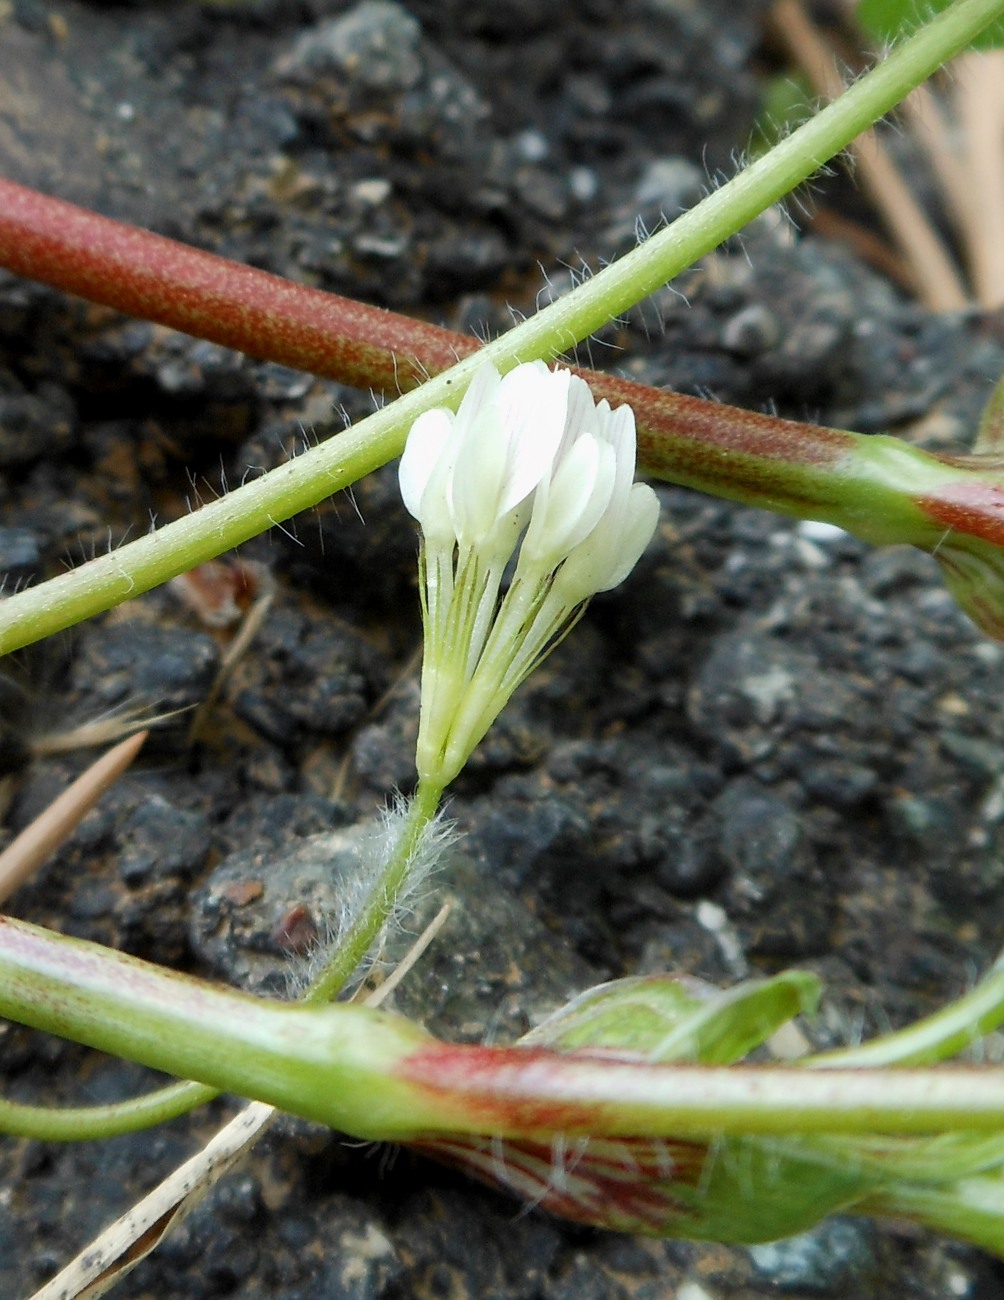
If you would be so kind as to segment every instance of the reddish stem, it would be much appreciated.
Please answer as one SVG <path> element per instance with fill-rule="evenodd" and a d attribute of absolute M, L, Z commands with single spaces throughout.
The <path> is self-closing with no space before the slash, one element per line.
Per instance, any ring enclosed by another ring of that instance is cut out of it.
<path fill-rule="evenodd" d="M 292 282 L 99 215 L 0 178 L 0 266 L 117 309 L 247 353 L 364 388 L 406 390 L 478 349 L 477 341 L 436 326 Z M 989 547 L 978 563 L 1004 566 L 1000 552 L 1003 475 L 1000 466 L 981 457 L 928 455 L 892 438 L 868 438 L 647 387 L 613 376 L 581 369 L 596 396 L 633 406 L 638 421 L 640 469 L 666 480 L 787 514 L 831 520 L 873 542 L 910 542 L 928 549 L 941 549 L 947 534 Z M 953 588 L 971 614 L 974 599 L 956 582 Z M 993 622 L 995 633 L 1004 623 L 1004 589 Z M 986 614 L 973 616 L 989 627 Z"/>
<path fill-rule="evenodd" d="M 478 341 L 446 329 L 293 282 L 88 211 L 0 178 L 0 263 L 16 273 L 113 308 L 255 356 L 363 388 L 409 389 L 478 349 Z M 639 458 L 643 467 L 659 472 L 681 459 L 680 442 L 693 445 L 686 482 L 723 474 L 722 453 L 742 447 L 746 454 L 784 462 L 828 463 L 853 443 L 849 435 L 653 388 L 589 370 L 579 370 L 599 398 L 632 403 L 640 420 Z M 677 448 L 669 458 L 662 443 L 669 435 Z"/>
<path fill-rule="evenodd" d="M 362 387 L 414 387 L 431 371 L 445 369 L 478 347 L 476 340 L 293 282 L 100 215 L 0 178 L 0 262 L 13 272 L 140 318 L 151 320 L 246 353 Z"/>

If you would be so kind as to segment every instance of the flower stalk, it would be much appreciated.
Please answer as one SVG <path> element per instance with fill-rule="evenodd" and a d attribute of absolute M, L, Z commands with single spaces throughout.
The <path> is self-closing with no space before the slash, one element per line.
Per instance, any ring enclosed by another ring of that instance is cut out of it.
<path fill-rule="evenodd" d="M 442 796 L 442 786 L 424 779 L 408 803 L 387 858 L 362 907 L 332 950 L 301 1000 L 309 1004 L 329 1002 L 338 997 L 353 978 L 377 943 L 389 920 L 398 911 L 402 897 L 412 885 L 418 860 L 426 849 Z"/>

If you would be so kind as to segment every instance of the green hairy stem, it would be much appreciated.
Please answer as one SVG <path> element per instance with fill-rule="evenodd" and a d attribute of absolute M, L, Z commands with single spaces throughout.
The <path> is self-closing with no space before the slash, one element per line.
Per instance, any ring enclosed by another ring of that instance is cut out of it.
<path fill-rule="evenodd" d="M 887 1071 L 661 1064 L 638 1058 L 558 1052 L 535 1046 L 496 1048 L 446 1045 L 401 1017 L 351 1004 L 309 1005 L 269 1002 L 168 971 L 83 941 L 67 939 L 22 922 L 0 917 L 0 1014 L 135 1061 L 260 1100 L 362 1138 L 418 1141 L 440 1135 L 475 1134 L 518 1139 L 565 1135 L 711 1138 L 729 1134 L 919 1134 L 958 1130 L 996 1134 L 1004 1123 L 1004 1076 L 999 1070 L 970 1067 Z"/>

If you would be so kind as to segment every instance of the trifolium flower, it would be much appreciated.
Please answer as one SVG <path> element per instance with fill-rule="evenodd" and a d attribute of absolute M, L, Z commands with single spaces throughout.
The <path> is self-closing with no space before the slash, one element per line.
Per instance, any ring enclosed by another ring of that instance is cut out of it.
<path fill-rule="evenodd" d="M 632 409 L 594 402 L 587 384 L 567 370 L 550 370 L 541 362 L 522 364 L 502 378 L 489 362 L 479 368 L 456 414 L 445 408 L 426 411 L 413 424 L 400 465 L 399 479 L 405 505 L 421 526 L 420 574 L 425 641 L 417 767 L 422 780 L 443 787 L 455 777 L 517 687 L 571 629 L 593 594 L 615 587 L 629 574 L 655 531 L 659 506 L 652 488 L 635 482 L 635 429 Z M 516 555 L 509 589 L 500 596 L 505 572 Z"/>

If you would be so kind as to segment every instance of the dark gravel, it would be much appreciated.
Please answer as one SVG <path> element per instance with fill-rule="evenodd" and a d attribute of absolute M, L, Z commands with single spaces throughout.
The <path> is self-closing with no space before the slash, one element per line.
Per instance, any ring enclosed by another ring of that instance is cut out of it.
<path fill-rule="evenodd" d="M 1004 651 L 968 625 L 921 554 L 869 550 L 847 536 L 665 487 L 662 530 L 628 585 L 602 599 L 503 717 L 457 784 L 450 808 L 464 839 L 438 883 L 455 904 L 448 929 L 398 995 L 398 1006 L 454 1039 L 511 1038 L 576 990 L 611 975 L 674 968 L 721 983 L 799 963 L 827 980 L 826 1012 L 809 1032 L 822 1044 L 904 1023 L 955 996 L 994 958 L 1004 933 Z M 0 16 L 0 168 L 13 178 L 293 277 L 480 332 L 496 331 L 574 278 L 693 200 L 745 143 L 756 104 L 763 4 L 591 0 L 577 6 L 257 0 L 229 6 L 20 2 Z M 7 836 L 28 822 L 87 762 L 87 754 L 31 757 L 67 724 L 138 704 L 185 711 L 157 732 L 142 760 L 13 902 L 16 914 L 199 973 L 284 993 L 338 903 L 359 837 L 390 790 L 412 782 L 419 627 L 412 530 L 389 468 L 243 552 L 275 592 L 266 623 L 191 741 L 191 713 L 210 693 L 233 629 L 207 625 L 170 590 L 157 591 L 13 662 L 0 687 Z M 134 1297 L 567 1298 L 1001 1296 L 1000 1264 L 904 1226 L 838 1219 L 795 1241 L 747 1250 L 634 1240 L 554 1222 L 408 1154 L 362 1150 L 304 1124 L 286 1122 L 122 1288 Z M 7 592 L 145 531 L 370 410 L 372 396 L 297 374 L 0 277 L 0 562 Z M 646 381 L 861 430 L 894 429 L 936 446 L 964 445 L 1004 358 L 998 320 L 927 314 L 846 253 L 772 215 L 581 349 L 582 356 Z M 235 1105 L 228 1100 L 157 1132 L 81 1148 L 8 1141 L 0 1148 L 0 1294 L 24 1296 L 211 1133 Z M 143 1071 L 4 1025 L 0 1053 L 8 1094 L 24 1099 L 105 1101 L 150 1085 Z"/>

